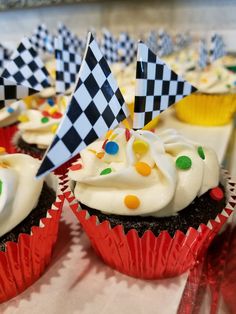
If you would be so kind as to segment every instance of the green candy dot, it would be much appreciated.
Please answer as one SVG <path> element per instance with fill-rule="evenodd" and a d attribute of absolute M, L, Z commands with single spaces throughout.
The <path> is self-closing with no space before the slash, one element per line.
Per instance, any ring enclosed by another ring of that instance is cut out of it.
<path fill-rule="evenodd" d="M 2 193 L 2 181 L 0 179 L 0 196 Z"/>
<path fill-rule="evenodd" d="M 46 123 L 50 120 L 49 119 L 48 117 L 45 117 L 41 118 L 41 120 L 42 123 Z"/>
<path fill-rule="evenodd" d="M 102 170 L 100 174 L 101 175 L 106 175 L 112 172 L 112 169 L 110 168 L 106 168 Z"/>
<path fill-rule="evenodd" d="M 176 163 L 176 167 L 183 170 L 187 170 L 187 169 L 191 168 L 192 163 L 191 159 L 187 156 L 181 156 L 177 158 Z"/>
<path fill-rule="evenodd" d="M 204 160 L 205 160 L 205 156 L 203 148 L 200 146 L 199 146 L 197 150 L 198 152 L 198 154 L 200 157 L 201 158 Z"/>

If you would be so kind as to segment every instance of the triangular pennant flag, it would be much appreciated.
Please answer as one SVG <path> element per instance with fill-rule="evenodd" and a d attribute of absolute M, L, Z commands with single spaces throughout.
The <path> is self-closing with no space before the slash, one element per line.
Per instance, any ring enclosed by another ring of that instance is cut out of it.
<path fill-rule="evenodd" d="M 196 89 L 170 69 L 167 65 L 152 52 L 143 42 L 138 44 L 137 64 L 136 75 L 136 84 L 133 129 L 141 129 L 148 123 L 166 109 L 183 98 L 196 91 Z"/>
<path fill-rule="evenodd" d="M 102 136 L 110 129 L 114 129 L 118 124 L 129 116 L 129 112 L 122 95 L 107 63 L 99 48 L 97 43 L 90 32 L 88 39 L 87 46 L 78 76 L 78 81 L 70 103 L 58 129 L 57 133 L 51 145 L 47 151 L 37 174 L 38 177 L 44 175 L 60 166 L 78 154 L 83 149 L 98 138 Z"/>
<path fill-rule="evenodd" d="M 56 70 L 56 90 L 57 94 L 64 93 L 76 82 L 77 77 L 81 63 L 81 58 L 79 54 L 75 50 L 73 46 L 69 46 L 64 42 L 63 41 L 62 37 L 58 37 L 54 39 L 55 48 Z"/>
<path fill-rule="evenodd" d="M 45 24 L 40 24 L 42 25 L 38 25 L 38 26 L 34 32 L 34 33 L 30 39 L 31 43 L 33 44 L 36 49 L 41 49 L 44 51 L 51 53 L 53 53 L 54 49 L 53 48 L 53 36 L 49 34 L 49 32 Z"/>
<path fill-rule="evenodd" d="M 204 68 L 207 66 L 208 60 L 208 53 L 207 49 L 206 42 L 203 38 L 201 41 L 200 39 L 199 51 L 199 55 L 198 64 L 199 68 L 203 69 Z"/>
<path fill-rule="evenodd" d="M 1 70 L 6 66 L 6 62 L 10 59 L 11 51 L 10 51 L 6 48 L 0 44 L 0 70 Z"/>
<path fill-rule="evenodd" d="M 218 59 L 224 56 L 225 54 L 225 46 L 223 41 L 222 36 L 218 35 L 219 34 L 214 34 L 211 38 L 210 55 L 210 61 L 213 62 Z"/>
<path fill-rule="evenodd" d="M 13 82 L 8 80 L 1 77 L 0 78 L 0 109 L 20 99 L 22 99 L 26 97 L 35 93 L 35 90 L 19 85 Z"/>
<path fill-rule="evenodd" d="M 120 33 L 118 44 L 118 49 L 119 61 L 124 64 L 127 65 L 131 64 L 134 60 L 136 56 L 137 48 L 136 44 L 134 40 L 130 38 L 129 34 L 125 32 L 121 32 L 123 33 Z"/>
<path fill-rule="evenodd" d="M 107 29 L 103 29 L 103 37 L 101 43 L 101 50 L 107 61 L 107 62 L 111 64 L 119 61 L 118 50 L 118 42 L 111 33 Z"/>
<path fill-rule="evenodd" d="M 58 33 L 59 35 L 67 45 L 71 46 L 76 50 L 74 51 L 79 51 L 83 48 L 83 44 L 82 40 L 81 40 L 67 28 L 64 24 L 60 23 L 59 22 L 58 29 Z"/>
<path fill-rule="evenodd" d="M 11 81 L 16 83 L 16 84 L 31 88 L 37 91 L 40 91 L 47 87 L 51 86 L 50 82 L 51 82 L 49 74 L 46 69 L 42 61 L 32 46 L 28 38 L 23 38 L 19 46 L 12 56 L 10 60 L 7 65 L 7 70 L 6 68 L 3 72 L 1 76 Z"/>
<path fill-rule="evenodd" d="M 171 38 L 164 30 L 160 30 L 159 32 L 158 45 L 158 55 L 161 56 L 161 57 L 169 54 L 172 53 L 173 49 L 173 43 Z"/>
<path fill-rule="evenodd" d="M 159 52 L 158 51 L 158 35 L 155 31 L 151 31 L 146 41 L 146 45 L 150 48 L 149 49 L 155 53 Z"/>

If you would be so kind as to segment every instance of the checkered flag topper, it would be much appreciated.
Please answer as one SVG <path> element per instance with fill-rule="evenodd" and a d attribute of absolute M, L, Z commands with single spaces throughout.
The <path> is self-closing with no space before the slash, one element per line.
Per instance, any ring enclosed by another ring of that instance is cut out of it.
<path fill-rule="evenodd" d="M 78 75 L 79 79 L 70 103 L 58 129 L 57 133 L 51 145 L 47 151 L 37 174 L 38 178 L 57 168 L 78 154 L 80 151 L 98 138 L 102 136 L 110 129 L 114 129 L 118 124 L 129 116 L 129 112 L 122 95 L 107 63 L 105 58 L 102 54 L 94 37 L 89 33 L 85 54 L 81 64 L 81 67 Z"/>
<path fill-rule="evenodd" d="M 199 50 L 199 55 L 198 64 L 199 68 L 203 69 L 204 68 L 207 66 L 208 62 L 208 52 L 206 44 L 206 41 L 202 39 L 201 41 L 200 39 Z"/>
<path fill-rule="evenodd" d="M 56 70 L 56 90 L 57 94 L 64 93 L 76 82 L 76 79 L 79 72 L 79 70 L 81 63 L 81 58 L 79 54 L 77 53 L 73 47 L 66 44 L 61 37 L 57 37 L 59 38 L 55 38 L 55 48 Z"/>
<path fill-rule="evenodd" d="M 210 61 L 213 62 L 218 59 L 224 56 L 225 54 L 225 47 L 224 42 L 222 38 L 223 37 L 217 34 L 214 34 L 211 38 L 210 55 Z"/>
<path fill-rule="evenodd" d="M 46 69 L 42 61 L 33 47 L 31 43 L 28 38 L 23 38 L 20 44 L 16 50 L 13 54 L 10 61 L 7 64 L 7 68 L 3 72 L 1 76 L 11 81 L 16 83 L 17 85 L 21 85 L 26 87 L 31 88 L 37 91 L 41 91 L 44 88 L 51 86 L 51 80 L 49 74 Z"/>
<path fill-rule="evenodd" d="M 59 35 L 65 43 L 66 44 L 73 47 L 75 51 L 79 51 L 83 50 L 83 41 L 70 31 L 64 24 L 60 23 L 59 22 L 58 29 L 58 33 Z"/>
<path fill-rule="evenodd" d="M 34 33 L 30 39 L 31 43 L 35 46 L 36 49 L 41 49 L 44 51 L 51 53 L 53 53 L 54 50 L 53 45 L 53 36 L 49 34 L 49 32 L 45 24 L 40 24 L 42 25 L 38 25 L 38 26 L 34 32 Z"/>
<path fill-rule="evenodd" d="M 0 78 L 0 109 L 16 101 L 26 97 L 35 93 L 35 90 L 33 90 L 29 88 L 15 84 L 15 83 L 1 77 Z"/>
<path fill-rule="evenodd" d="M 118 57 L 120 62 L 126 65 L 127 65 L 131 64 L 134 60 L 136 56 L 137 48 L 135 41 L 132 39 L 130 37 L 128 33 L 123 32 L 121 33 L 120 34 L 118 44 Z"/>
<path fill-rule="evenodd" d="M 137 66 L 136 73 L 136 84 L 133 129 L 140 129 L 173 104 L 192 93 L 197 90 L 196 89 L 170 69 L 167 65 L 152 52 L 143 42 L 138 44 Z"/>
<path fill-rule="evenodd" d="M 111 64 L 119 61 L 118 48 L 118 42 L 110 32 L 106 29 L 104 29 L 103 32 L 103 36 L 101 44 L 101 50 L 105 57 L 107 61 L 107 62 Z"/>

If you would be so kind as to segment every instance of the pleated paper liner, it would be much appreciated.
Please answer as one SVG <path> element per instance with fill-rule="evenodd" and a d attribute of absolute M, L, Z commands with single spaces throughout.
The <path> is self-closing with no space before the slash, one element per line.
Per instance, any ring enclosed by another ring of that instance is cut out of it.
<path fill-rule="evenodd" d="M 13 153 L 15 152 L 15 148 L 13 144 L 12 145 L 12 140 L 14 136 L 18 130 L 17 124 L 16 124 L 9 126 L 0 128 L 0 146 L 5 148 L 7 153 Z"/>
<path fill-rule="evenodd" d="M 0 251 L 0 302 L 6 301 L 14 297 L 22 292 L 35 282 L 42 274 L 51 260 L 52 250 L 56 241 L 61 214 L 64 201 L 64 195 L 60 193 L 57 197 L 56 200 L 48 211 L 46 217 L 41 219 L 39 226 L 33 226 L 31 229 L 31 234 L 20 234 L 18 238 L 18 242 L 7 242 L 5 252 Z"/>
<path fill-rule="evenodd" d="M 103 260 L 107 264 L 113 268 L 129 276 L 145 279 L 154 279 L 171 277 L 179 275 L 194 266 L 197 260 L 201 259 L 206 250 L 215 236 L 220 230 L 231 214 L 236 207 L 235 184 L 231 179 L 227 171 L 222 170 L 222 182 L 225 186 L 227 202 L 226 206 L 216 218 L 211 220 L 206 224 L 201 224 L 197 230 L 190 227 L 185 235 L 181 230 L 176 232 L 173 239 L 166 230 L 162 232 L 156 237 L 151 230 L 147 230 L 141 238 L 135 229 L 130 230 L 126 235 L 121 224 L 112 229 L 108 221 L 100 223 L 97 216 L 90 216 L 88 211 L 81 209 L 70 188 L 68 179 L 65 174 L 62 178 L 64 194 L 68 201 L 72 210 L 83 227 L 90 240 L 93 247 L 96 252 Z"/>
<path fill-rule="evenodd" d="M 210 126 L 218 126 L 227 124 L 232 121 L 233 115 L 236 111 L 236 94 L 212 94 L 194 93 L 175 104 L 175 108 L 177 117 L 182 121 L 191 124 L 195 125 Z"/>

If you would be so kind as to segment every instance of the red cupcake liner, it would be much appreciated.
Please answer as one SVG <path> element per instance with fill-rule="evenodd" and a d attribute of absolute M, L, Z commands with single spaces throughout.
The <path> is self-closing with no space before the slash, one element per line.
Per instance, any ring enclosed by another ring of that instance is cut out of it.
<path fill-rule="evenodd" d="M 61 176 L 65 198 L 67 199 L 73 212 L 83 227 L 91 242 L 91 244 L 96 252 L 103 260 L 107 264 L 113 268 L 127 275 L 144 279 L 155 279 L 173 277 L 181 274 L 193 267 L 196 262 L 201 259 L 214 237 L 218 233 L 233 211 L 236 207 L 235 184 L 231 179 L 227 171 L 222 170 L 222 174 L 227 196 L 227 205 L 215 219 L 211 219 L 207 224 L 201 224 L 197 230 L 191 227 L 187 230 L 186 234 L 178 230 L 172 238 L 166 230 L 162 232 L 156 237 L 151 230 L 147 230 L 141 238 L 135 229 L 130 230 L 126 235 L 121 224 L 111 229 L 110 223 L 107 221 L 100 223 L 97 216 L 90 216 L 87 210 L 82 210 L 69 187 L 69 181 L 66 175 Z"/>
<path fill-rule="evenodd" d="M 18 130 L 17 124 L 16 124 L 9 126 L 0 128 L 0 146 L 5 148 L 7 153 L 15 153 L 16 151 L 14 146 L 12 142 L 12 140 L 15 134 Z"/>
<path fill-rule="evenodd" d="M 55 201 L 47 212 L 46 217 L 41 219 L 39 226 L 33 226 L 31 229 L 31 234 L 20 234 L 17 242 L 12 242 L 10 241 L 6 243 L 6 252 L 0 252 L 0 302 L 6 301 L 14 297 L 22 292 L 36 281 L 42 274 L 51 260 L 52 250 L 56 241 L 61 213 L 65 197 L 60 192 Z"/>

